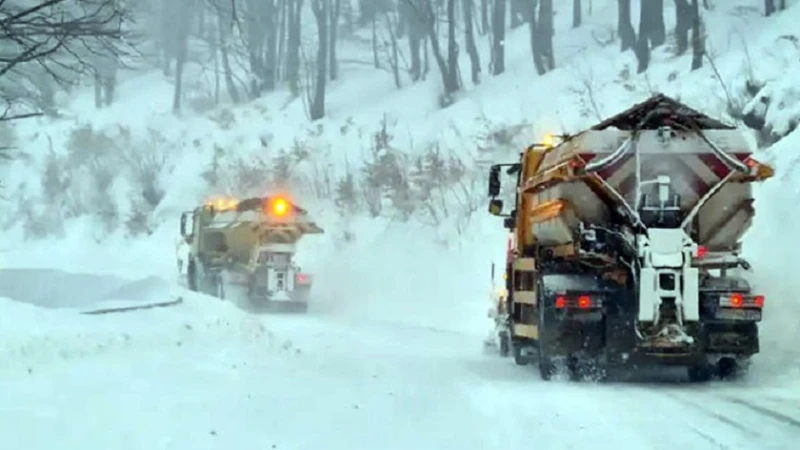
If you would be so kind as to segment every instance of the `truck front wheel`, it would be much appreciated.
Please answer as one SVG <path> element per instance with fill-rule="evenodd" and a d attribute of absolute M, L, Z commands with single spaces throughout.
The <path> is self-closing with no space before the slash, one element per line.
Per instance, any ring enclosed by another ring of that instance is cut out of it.
<path fill-rule="evenodd" d="M 188 262 L 187 269 L 187 280 L 188 288 L 192 291 L 196 292 L 198 291 L 196 262 L 195 262 L 194 258 L 190 258 Z"/>

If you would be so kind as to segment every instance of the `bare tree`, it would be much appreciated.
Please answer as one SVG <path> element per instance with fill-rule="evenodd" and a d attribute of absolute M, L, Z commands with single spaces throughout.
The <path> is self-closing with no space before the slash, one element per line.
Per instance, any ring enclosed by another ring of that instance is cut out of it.
<path fill-rule="evenodd" d="M 676 44 L 677 49 L 676 50 L 677 55 L 682 55 L 687 51 L 689 44 L 689 32 L 692 26 L 693 12 L 689 0 L 674 0 L 676 8 L 676 24 L 675 28 Z"/>
<path fill-rule="evenodd" d="M 634 50 L 638 62 L 637 69 L 637 73 L 643 73 L 649 67 L 650 57 L 650 38 L 652 31 L 650 27 L 652 26 L 652 6 L 648 6 L 647 0 L 642 0 L 640 7 L 640 18 L 638 36 Z"/>
<path fill-rule="evenodd" d="M 325 97 L 327 76 L 327 69 L 329 45 L 329 41 L 328 37 L 330 16 L 329 11 L 331 7 L 331 0 L 311 0 L 311 4 L 317 25 L 318 45 L 316 64 L 316 78 L 314 85 L 313 94 L 309 93 L 309 112 L 311 120 L 318 120 L 325 116 Z"/>
<path fill-rule="evenodd" d="M 648 42 L 649 48 L 654 48 L 663 45 L 666 39 L 666 34 L 664 22 L 664 9 L 663 0 L 641 0 L 640 7 L 639 40 L 643 39 Z"/>
<path fill-rule="evenodd" d="M 410 59 L 410 63 L 409 74 L 412 81 L 415 82 L 419 80 L 422 74 L 422 67 L 421 44 L 426 34 L 426 28 L 416 4 L 405 0 L 398 3 L 398 13 L 408 25 L 408 34 L 407 38 L 409 47 Z"/>
<path fill-rule="evenodd" d="M 705 55 L 705 42 L 703 34 L 701 17 L 700 16 L 698 0 L 692 0 L 692 47 L 693 51 L 692 66 L 691 65 L 692 70 L 696 70 L 702 67 L 702 60 Z"/>
<path fill-rule="evenodd" d="M 535 0 L 529 5 L 528 16 L 530 35 L 531 49 L 534 63 L 536 70 L 539 75 L 543 75 L 549 71 L 554 69 L 555 65 L 552 40 L 554 32 L 553 23 L 553 9 L 552 0 Z"/>
<path fill-rule="evenodd" d="M 505 70 L 505 50 L 506 18 L 506 8 L 507 0 L 494 0 L 492 12 L 492 42 L 490 68 L 492 75 L 501 75 Z"/>
<path fill-rule="evenodd" d="M 94 68 L 91 59 L 81 57 L 87 54 L 96 54 L 103 48 L 114 49 L 114 40 L 121 38 L 122 33 L 119 24 L 124 11 L 111 0 L 50 0 L 40 1 L 36 4 L 17 0 L 1 0 L 0 5 L 0 84 L 0 95 L 5 103 L 5 109 L 0 115 L 0 121 L 5 121 L 41 115 L 43 111 L 30 105 L 30 92 L 24 92 L 23 87 L 29 79 L 31 68 L 35 66 L 41 75 L 48 77 L 57 84 L 65 87 L 72 84 L 71 75 L 93 73 Z"/>
<path fill-rule="evenodd" d="M 246 0 L 244 9 L 238 17 L 234 17 L 241 32 L 247 51 L 251 77 L 250 84 L 250 98 L 256 98 L 266 91 L 271 91 L 275 89 L 279 70 L 279 62 L 277 58 L 277 49 L 279 25 L 278 21 L 279 17 L 278 5 L 275 0 Z"/>
<path fill-rule="evenodd" d="M 342 0 L 333 0 L 333 5 L 329 12 L 330 15 L 329 20 L 329 36 L 328 38 L 330 42 L 329 47 L 329 64 L 330 80 L 333 81 L 338 79 L 338 64 L 337 57 L 338 25 L 341 9 Z"/>
<path fill-rule="evenodd" d="M 621 52 L 635 48 L 636 42 L 636 35 L 632 25 L 631 14 L 631 0 L 618 0 L 618 28 L 617 30 L 621 45 Z"/>
<path fill-rule="evenodd" d="M 480 32 L 482 36 L 489 32 L 490 27 L 489 22 L 489 0 L 480 0 L 481 14 L 480 18 L 481 22 L 481 28 Z"/>
<path fill-rule="evenodd" d="M 181 105 L 183 82 L 183 71 L 188 58 L 188 42 L 191 19 L 191 14 L 194 10 L 195 0 L 179 0 L 175 2 L 180 4 L 181 8 L 180 14 L 177 18 L 176 31 L 176 51 L 175 58 L 176 62 L 175 77 L 175 84 L 173 102 L 173 113 L 179 114 L 181 110 Z"/>
<path fill-rule="evenodd" d="M 471 69 L 471 76 L 473 84 L 478 84 L 480 81 L 480 75 L 481 71 L 480 58 L 475 41 L 473 20 L 474 4 L 474 0 L 463 0 L 462 7 L 464 16 L 465 30 L 465 36 L 467 51 L 470 59 Z"/>
<path fill-rule="evenodd" d="M 304 0 L 288 0 L 287 52 L 286 71 L 286 75 L 292 95 L 299 95 L 300 89 L 300 55 L 302 23 L 301 20 Z"/>
<path fill-rule="evenodd" d="M 400 58 L 397 31 L 399 22 L 400 18 L 394 19 L 392 14 L 388 11 L 384 13 L 385 27 L 389 35 L 389 43 L 390 43 L 388 51 L 389 55 L 389 63 L 396 88 L 398 89 L 402 88 L 402 81 L 400 75 Z M 378 61 L 377 54 L 375 56 L 376 62 Z M 375 50 L 377 53 L 377 48 Z"/>
<path fill-rule="evenodd" d="M 446 0 L 447 32 L 448 39 L 447 52 L 447 60 L 443 55 L 437 32 L 436 14 L 434 10 L 433 0 L 404 0 L 412 9 L 421 23 L 430 42 L 432 54 L 441 73 L 444 91 L 441 101 L 442 106 L 449 106 L 453 100 L 452 95 L 461 89 L 461 85 L 458 70 L 458 46 L 456 37 L 455 0 Z"/>
<path fill-rule="evenodd" d="M 776 11 L 775 4 L 774 0 L 764 0 L 765 8 L 765 16 L 769 16 L 775 13 Z"/>
<path fill-rule="evenodd" d="M 576 28 L 580 26 L 582 21 L 582 4 L 581 0 L 573 0 L 573 28 Z"/>

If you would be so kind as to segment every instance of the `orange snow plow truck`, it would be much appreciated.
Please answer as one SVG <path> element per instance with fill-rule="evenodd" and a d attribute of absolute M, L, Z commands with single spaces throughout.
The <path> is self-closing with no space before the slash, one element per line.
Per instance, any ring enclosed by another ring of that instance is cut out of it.
<path fill-rule="evenodd" d="M 772 177 L 774 169 L 753 159 L 741 131 L 699 113 L 663 95 L 658 95 L 585 131 L 552 145 L 536 144 L 524 150 L 518 163 L 492 165 L 489 178 L 490 214 L 503 217 L 511 236 L 506 264 L 505 337 L 517 364 L 538 363 L 542 379 L 548 380 L 562 366 L 575 379 L 592 372 L 603 378 L 621 369 L 670 365 L 687 367 L 690 379 L 702 382 L 716 376 L 726 378 L 738 372 L 759 349 L 758 329 L 765 297 L 754 292 L 742 274 L 751 267 L 740 255 L 740 240 L 754 216 L 751 183 Z M 501 198 L 501 170 L 516 177 L 514 208 L 505 214 Z"/>

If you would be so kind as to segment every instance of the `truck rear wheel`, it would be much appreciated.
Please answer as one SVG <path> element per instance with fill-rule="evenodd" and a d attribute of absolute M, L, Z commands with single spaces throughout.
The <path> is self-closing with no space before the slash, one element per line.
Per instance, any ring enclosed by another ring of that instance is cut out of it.
<path fill-rule="evenodd" d="M 518 345 L 513 345 L 513 351 L 514 361 L 517 365 L 521 366 L 525 366 L 530 362 L 528 357 L 522 355 L 522 348 Z"/>

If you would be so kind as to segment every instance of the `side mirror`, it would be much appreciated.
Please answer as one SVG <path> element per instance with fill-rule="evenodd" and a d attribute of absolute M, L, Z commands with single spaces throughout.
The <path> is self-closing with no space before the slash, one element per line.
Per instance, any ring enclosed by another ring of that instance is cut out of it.
<path fill-rule="evenodd" d="M 495 197 L 499 195 L 501 186 L 500 179 L 500 166 L 491 166 L 489 177 L 488 194 L 489 197 Z"/>
<path fill-rule="evenodd" d="M 503 208 L 503 201 L 499 199 L 492 199 L 489 203 L 489 207 L 488 209 L 489 213 L 495 216 L 498 216 L 502 214 Z"/>

